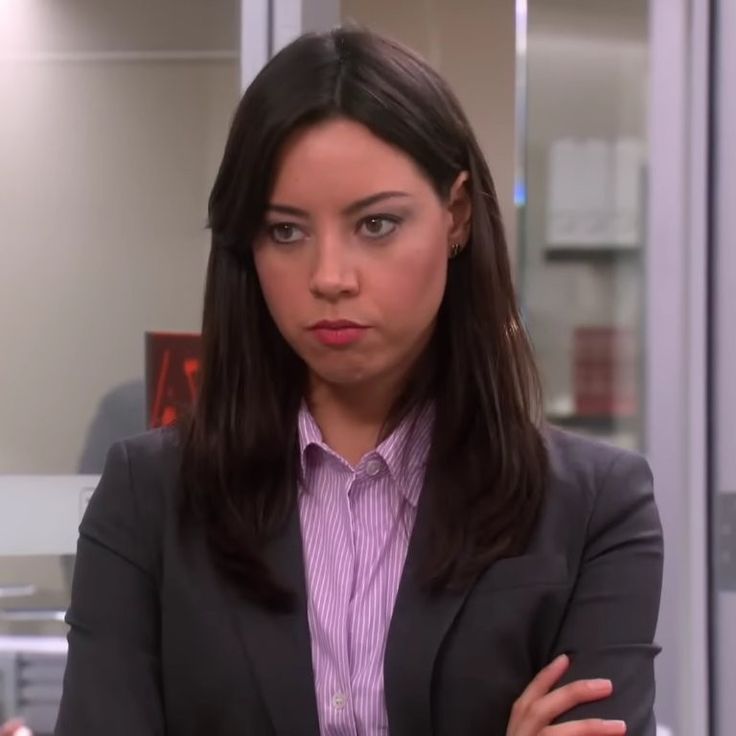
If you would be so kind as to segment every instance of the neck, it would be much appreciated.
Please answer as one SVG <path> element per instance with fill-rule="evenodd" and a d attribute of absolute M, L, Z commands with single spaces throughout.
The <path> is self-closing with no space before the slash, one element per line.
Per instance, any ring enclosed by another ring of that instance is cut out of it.
<path fill-rule="evenodd" d="M 365 454 L 376 447 L 383 427 L 399 391 L 399 387 L 390 385 L 380 387 L 336 386 L 311 379 L 308 403 L 310 411 L 321 431 L 325 443 L 348 461 L 352 465 L 356 465 Z"/>

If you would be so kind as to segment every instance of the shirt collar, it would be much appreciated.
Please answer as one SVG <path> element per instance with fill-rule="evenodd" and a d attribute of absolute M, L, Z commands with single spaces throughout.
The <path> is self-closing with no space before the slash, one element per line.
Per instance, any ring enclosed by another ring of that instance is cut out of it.
<path fill-rule="evenodd" d="M 403 420 L 395 430 L 360 462 L 375 454 L 383 459 L 394 481 L 405 498 L 412 506 L 416 507 L 421 493 L 434 423 L 434 407 L 429 405 L 420 410 L 413 412 Z M 317 448 L 330 455 L 337 458 L 349 468 L 348 463 L 325 444 L 321 431 L 306 404 L 302 402 L 298 417 L 298 434 L 302 477 L 308 481 L 310 469 L 309 454 Z M 302 493 L 309 486 L 308 482 L 302 485 Z"/>

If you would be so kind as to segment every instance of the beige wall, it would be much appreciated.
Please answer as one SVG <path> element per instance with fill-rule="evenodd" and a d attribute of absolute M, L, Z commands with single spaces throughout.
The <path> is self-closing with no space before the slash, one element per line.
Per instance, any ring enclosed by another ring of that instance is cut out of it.
<path fill-rule="evenodd" d="M 238 97 L 238 59 L 203 60 L 188 52 L 237 51 L 237 2 L 200 2 L 118 3 L 113 0 L 69 0 L 61 4 L 29 0 L 9 3 L 0 19 L 5 37 L 15 26 L 13 58 L 0 59 L 0 161 L 0 474 L 76 473 L 90 426 L 101 407 L 110 415 L 137 412 L 143 427 L 142 394 L 144 332 L 151 329 L 198 330 L 205 259 L 209 238 L 205 228 L 207 196 L 221 155 L 228 123 Z M 179 52 L 177 61 L 135 56 L 139 52 Z M 118 425 L 127 429 L 131 424 L 127 418 Z"/>
<path fill-rule="evenodd" d="M 394 0 L 342 0 L 342 20 L 352 20 L 393 37 L 417 50 L 449 81 L 458 96 L 470 120 L 491 168 L 499 195 L 503 217 L 513 252 L 515 246 L 516 218 L 513 200 L 515 156 L 515 0 L 407 0 L 401 3 Z"/>

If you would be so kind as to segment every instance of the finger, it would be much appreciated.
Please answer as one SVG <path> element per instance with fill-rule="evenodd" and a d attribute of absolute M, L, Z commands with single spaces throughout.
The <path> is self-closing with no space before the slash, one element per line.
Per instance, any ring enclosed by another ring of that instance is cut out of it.
<path fill-rule="evenodd" d="M 539 672 L 515 702 L 513 707 L 509 724 L 510 729 L 515 728 L 528 709 L 532 704 L 546 695 L 559 680 L 568 668 L 570 664 L 569 657 L 564 654 L 559 656 Z"/>
<path fill-rule="evenodd" d="M 570 661 L 568 655 L 562 654 L 555 659 L 538 673 L 523 692 L 519 699 L 522 701 L 533 701 L 547 694 L 563 675 L 570 665 Z"/>
<path fill-rule="evenodd" d="M 5 736 L 8 734 L 12 735 L 18 728 L 24 726 L 24 722 L 20 719 L 16 718 L 11 720 L 4 723 L 0 727 L 0 736 Z"/>
<path fill-rule="evenodd" d="M 19 730 L 23 728 L 25 724 L 21 719 L 14 719 L 7 722 L 0 726 L 0 736 L 16 736 Z"/>
<path fill-rule="evenodd" d="M 588 719 L 545 727 L 540 733 L 540 736 L 625 736 L 627 729 L 625 722 L 616 720 Z"/>
<path fill-rule="evenodd" d="M 610 680 L 578 680 L 554 690 L 531 704 L 524 715 L 523 726 L 518 736 L 536 735 L 544 728 L 550 725 L 556 718 L 581 704 L 600 700 L 610 696 L 614 690 Z"/>

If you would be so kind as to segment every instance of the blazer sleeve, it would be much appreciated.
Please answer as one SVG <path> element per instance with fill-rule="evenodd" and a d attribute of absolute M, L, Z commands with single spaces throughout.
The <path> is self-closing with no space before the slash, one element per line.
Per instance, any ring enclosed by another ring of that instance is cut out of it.
<path fill-rule="evenodd" d="M 583 678 L 606 678 L 612 680 L 614 692 L 608 699 L 580 706 L 566 713 L 558 722 L 591 717 L 624 720 L 627 725 L 627 736 L 655 736 L 656 728 L 653 707 L 655 693 L 654 658 L 660 649 L 653 643 L 659 610 L 663 559 L 662 529 L 654 499 L 652 477 L 648 464 L 638 455 L 623 451 L 616 455 L 600 478 L 588 527 L 582 560 L 573 594 L 556 642 L 554 655 L 568 653 L 571 657 L 571 666 L 561 684 Z"/>
<path fill-rule="evenodd" d="M 54 736 L 163 736 L 165 730 L 162 706 L 159 649 L 159 612 L 152 539 L 144 531 L 151 521 L 142 519 L 125 444 L 117 443 L 109 450 L 102 476 L 81 523 L 73 581 L 70 608 L 67 614 L 69 648 L 62 698 Z"/>

